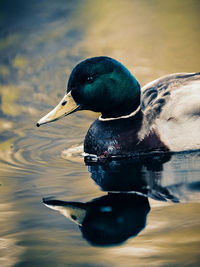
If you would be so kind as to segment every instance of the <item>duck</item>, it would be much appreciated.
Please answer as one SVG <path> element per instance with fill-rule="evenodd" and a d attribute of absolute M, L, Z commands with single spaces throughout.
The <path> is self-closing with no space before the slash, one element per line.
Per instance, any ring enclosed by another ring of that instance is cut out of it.
<path fill-rule="evenodd" d="M 140 84 L 128 69 L 120 62 L 110 57 L 102 56 L 85 59 L 76 65 L 72 71 L 69 77 L 66 94 L 55 108 L 37 122 L 37 126 L 52 122 L 77 111 L 86 110 L 102 113 L 92 124 L 89 128 L 84 140 L 84 150 L 85 154 L 104 158 L 115 157 L 127 157 L 142 153 L 163 152 L 176 152 L 200 149 L 200 72 L 194 73 L 177 73 L 164 76 L 153 81 L 141 88 Z"/>

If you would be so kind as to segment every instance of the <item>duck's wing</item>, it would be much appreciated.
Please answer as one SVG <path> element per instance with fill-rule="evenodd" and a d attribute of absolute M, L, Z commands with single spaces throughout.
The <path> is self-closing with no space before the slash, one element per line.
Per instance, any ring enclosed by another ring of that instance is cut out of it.
<path fill-rule="evenodd" d="M 192 113 L 192 106 L 195 114 L 196 111 L 200 112 L 193 104 L 191 101 L 191 96 L 200 98 L 200 72 L 197 73 L 178 73 L 165 76 L 151 82 L 144 86 L 141 90 L 141 108 L 144 113 L 146 118 L 150 124 L 157 118 L 160 116 L 167 104 L 172 103 L 170 104 L 175 104 L 177 101 L 180 102 L 184 99 L 186 100 L 186 97 L 190 96 L 190 100 L 186 101 L 190 107 L 190 113 Z M 170 116 L 177 116 L 175 111 L 175 107 L 173 108 L 170 113 L 167 114 Z"/>
<path fill-rule="evenodd" d="M 138 136 L 142 140 L 147 135 L 152 128 L 157 132 L 164 144 L 172 151 L 179 151 L 191 149 L 200 149 L 200 134 L 199 136 L 200 128 L 200 73 L 177 73 L 162 77 L 148 84 L 142 88 L 141 101 L 141 105 L 144 115 L 143 125 Z"/>

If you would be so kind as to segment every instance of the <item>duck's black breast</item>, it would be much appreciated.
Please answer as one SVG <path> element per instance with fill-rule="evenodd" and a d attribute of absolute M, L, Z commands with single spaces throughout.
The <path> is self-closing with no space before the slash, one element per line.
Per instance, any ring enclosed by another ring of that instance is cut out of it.
<path fill-rule="evenodd" d="M 157 133 L 151 131 L 141 142 L 138 138 L 138 133 L 141 129 L 143 120 L 143 115 L 141 111 L 133 117 L 125 119 L 114 120 L 108 121 L 102 121 L 97 119 L 90 127 L 85 138 L 84 143 L 84 152 L 91 154 L 94 154 L 98 156 L 112 156 L 121 155 L 126 156 L 134 154 L 134 153 L 150 151 L 157 149 L 167 150 L 166 146 L 162 143 Z"/>

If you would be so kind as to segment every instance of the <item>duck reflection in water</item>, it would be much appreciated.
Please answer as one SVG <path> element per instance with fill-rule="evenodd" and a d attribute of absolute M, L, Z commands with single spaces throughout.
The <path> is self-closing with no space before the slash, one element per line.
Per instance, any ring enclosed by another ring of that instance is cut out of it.
<path fill-rule="evenodd" d="M 94 245 L 109 245 L 121 243 L 129 238 L 137 235 L 146 225 L 146 217 L 150 209 L 148 198 L 134 193 L 107 193 L 109 194 L 86 203 L 76 202 L 68 202 L 57 200 L 52 200 L 44 199 L 43 202 L 48 207 L 57 210 L 62 214 L 73 221 L 78 224 L 82 233 L 84 238 Z"/>
<path fill-rule="evenodd" d="M 94 162 L 92 158 L 85 157 L 85 162 L 93 180 L 100 186 L 102 190 L 109 193 L 105 196 L 98 198 L 86 203 L 74 202 L 67 202 L 48 198 L 43 200 L 44 204 L 48 207 L 56 210 L 79 225 L 84 238 L 94 245 L 112 245 L 121 243 L 125 241 L 129 238 L 137 235 L 146 225 L 146 221 L 150 208 L 148 197 L 161 201 L 167 201 L 176 202 L 192 200 L 196 196 L 195 192 L 200 192 L 199 179 L 199 172 L 194 172 L 187 176 L 188 171 L 184 173 L 183 168 L 189 169 L 199 163 L 200 153 L 189 153 L 187 154 L 179 154 L 175 155 L 165 154 L 155 154 L 148 157 L 122 160 L 113 160 L 107 159 L 103 161 Z M 177 161 L 181 170 L 173 176 L 173 170 L 177 168 Z M 165 164 L 168 164 L 168 170 L 165 171 Z"/>
<path fill-rule="evenodd" d="M 178 200 L 175 196 L 171 195 L 166 187 L 162 187 L 160 184 L 162 178 L 163 164 L 169 161 L 172 155 L 168 153 L 154 153 L 142 157 L 126 159 L 116 160 L 111 160 L 107 159 L 96 162 L 93 161 L 93 158 L 89 157 L 85 157 L 85 163 L 88 167 L 88 170 L 91 174 L 91 178 L 100 186 L 102 191 L 115 192 L 128 192 L 132 191 L 139 192 L 147 196 L 157 200 L 164 201 L 170 200 L 174 202 L 178 202 Z"/>

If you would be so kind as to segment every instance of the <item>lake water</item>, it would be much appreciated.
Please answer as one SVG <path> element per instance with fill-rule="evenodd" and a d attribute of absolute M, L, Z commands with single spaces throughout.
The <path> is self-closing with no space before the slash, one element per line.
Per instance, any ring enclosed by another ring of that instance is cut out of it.
<path fill-rule="evenodd" d="M 36 128 L 35 123 L 58 103 L 66 88 L 66 82 L 73 67 L 81 60 L 88 57 L 102 55 L 110 56 L 122 62 L 135 76 L 142 85 L 160 76 L 175 72 L 194 72 L 200 70 L 200 21 L 199 17 L 200 5 L 199 0 L 165 1 L 130 0 L 124 1 L 85 0 L 64 1 L 14 0 L 0 1 L 0 165 L 0 267 L 49 266 L 105 267 L 110 266 L 200 266 L 200 151 L 170 155 L 149 157 L 143 160 L 127 160 L 107 162 L 84 162 L 80 149 L 89 126 L 98 115 L 91 112 L 78 112 L 55 123 Z M 74 215 L 71 219 L 83 218 L 82 228 L 56 211 L 47 208 L 42 201 L 43 197 L 47 204 L 51 204 L 58 209 L 70 210 Z M 54 200 L 66 201 L 65 203 Z"/>

